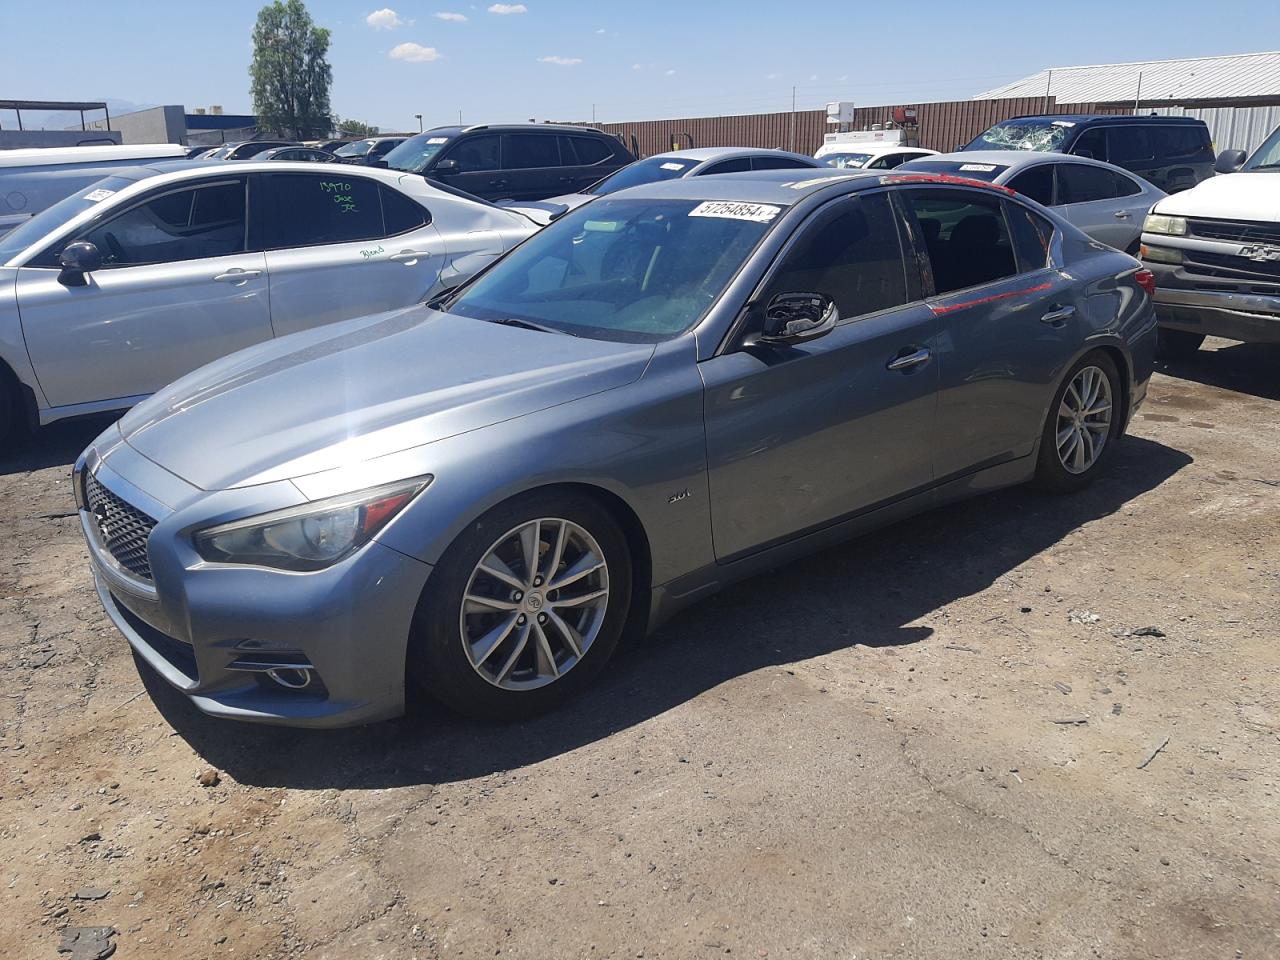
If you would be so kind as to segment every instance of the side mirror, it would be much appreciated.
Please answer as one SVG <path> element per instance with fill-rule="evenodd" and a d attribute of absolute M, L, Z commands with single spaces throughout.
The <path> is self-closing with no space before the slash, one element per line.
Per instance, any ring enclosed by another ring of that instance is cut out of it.
<path fill-rule="evenodd" d="M 1238 172 L 1248 158 L 1245 151 L 1237 149 L 1229 149 L 1221 152 L 1216 161 L 1214 167 L 1215 173 L 1225 174 Z"/>
<path fill-rule="evenodd" d="M 375 158 L 368 161 L 367 165 L 371 167 L 382 169 L 388 169 L 388 164 L 386 160 L 382 158 Z"/>
<path fill-rule="evenodd" d="M 62 270 L 58 278 L 59 282 L 66 286 L 86 286 L 85 275 L 101 268 L 103 263 L 102 255 L 96 245 L 87 241 L 77 241 L 67 245 L 61 252 L 59 259 Z"/>
<path fill-rule="evenodd" d="M 435 174 L 443 174 L 447 175 L 459 172 L 459 165 L 457 160 L 453 159 L 443 159 L 436 164 L 432 171 Z"/>
<path fill-rule="evenodd" d="M 756 342 L 782 345 L 803 342 L 825 335 L 833 329 L 840 318 L 834 299 L 824 294 L 812 292 L 780 293 L 770 301 L 765 311 L 764 329 Z"/>
<path fill-rule="evenodd" d="M 1073 155 L 1088 159 L 1096 159 L 1093 151 L 1088 148 L 1073 151 Z"/>

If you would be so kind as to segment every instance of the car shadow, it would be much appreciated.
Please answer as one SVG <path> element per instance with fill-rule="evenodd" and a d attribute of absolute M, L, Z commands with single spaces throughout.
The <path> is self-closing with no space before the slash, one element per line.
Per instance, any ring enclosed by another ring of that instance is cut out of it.
<path fill-rule="evenodd" d="M 578 748 L 655 717 L 730 680 L 766 667 L 810 659 L 857 644 L 880 648 L 941 642 L 927 620 L 950 601 L 978 592 L 1082 525 L 1106 516 L 1159 485 L 1192 461 L 1185 453 L 1133 436 L 1116 446 L 1110 468 L 1088 490 L 1065 498 L 1043 495 L 1026 488 L 1007 490 L 930 512 L 731 587 L 688 610 L 646 640 L 623 647 L 594 687 L 559 710 L 520 724 L 515 737 L 511 725 L 463 719 L 429 705 L 414 705 L 404 719 L 355 729 L 318 731 L 257 726 L 207 718 L 139 661 L 144 681 L 165 719 L 207 761 L 244 784 L 301 788 L 376 788 L 456 781 L 519 768 Z"/>
<path fill-rule="evenodd" d="M 119 412 L 89 416 L 60 422 L 42 428 L 32 436 L 23 436 L 14 441 L 7 441 L 5 447 L 0 450 L 0 476 L 33 471 L 63 465 L 70 468 L 78 457 L 100 433 L 119 417 Z"/>
<path fill-rule="evenodd" d="M 1215 350 L 1200 350 L 1189 359 L 1161 362 L 1157 369 L 1169 376 L 1271 400 L 1280 400 L 1280 344 L 1232 343 Z"/>

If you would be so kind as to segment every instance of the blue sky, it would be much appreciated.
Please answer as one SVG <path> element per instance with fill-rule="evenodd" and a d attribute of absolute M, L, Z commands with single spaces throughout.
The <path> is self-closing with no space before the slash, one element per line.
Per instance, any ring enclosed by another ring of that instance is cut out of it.
<path fill-rule="evenodd" d="M 582 1 L 527 0 L 523 3 L 309 0 L 312 16 L 332 30 L 333 110 L 390 129 L 415 129 L 419 112 L 427 126 L 457 121 L 460 110 L 466 122 L 538 119 L 589 120 L 611 121 L 790 109 L 792 85 L 800 108 L 812 108 L 838 98 L 869 105 L 965 97 L 1048 66 L 1274 50 L 1280 43 L 1280 3 L 1233 2 L 1229 15 L 1213 16 L 1211 3 L 1167 0 L 1147 14 L 1114 2 L 875 3 L 688 0 Z M 262 0 L 220 0 L 216 3 L 62 0 L 54 4 L 0 0 L 0 97 L 30 99 L 118 99 L 140 104 L 222 105 L 228 113 L 249 111 L 250 32 Z"/>

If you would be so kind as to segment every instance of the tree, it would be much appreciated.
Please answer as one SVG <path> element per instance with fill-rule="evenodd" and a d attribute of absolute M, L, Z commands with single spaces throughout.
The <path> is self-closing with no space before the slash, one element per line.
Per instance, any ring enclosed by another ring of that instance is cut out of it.
<path fill-rule="evenodd" d="M 339 136 L 346 138 L 359 139 L 375 136 L 379 133 L 379 128 L 350 118 L 341 120 L 335 116 L 335 127 Z"/>
<path fill-rule="evenodd" d="M 330 30 L 315 26 L 302 0 L 276 0 L 259 11 L 253 34 L 254 54 L 250 68 L 252 97 L 260 129 L 297 139 L 327 137 L 331 129 L 329 94 L 333 71 L 326 58 L 330 42 Z"/>

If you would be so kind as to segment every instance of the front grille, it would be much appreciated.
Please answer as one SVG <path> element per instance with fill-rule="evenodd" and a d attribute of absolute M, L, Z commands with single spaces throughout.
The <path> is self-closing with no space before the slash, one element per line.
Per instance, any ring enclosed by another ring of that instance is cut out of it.
<path fill-rule="evenodd" d="M 1202 250 L 1185 250 L 1184 268 L 1187 272 L 1203 276 L 1257 283 L 1280 283 L 1280 261 L 1255 261 L 1237 255 L 1219 254 Z"/>
<path fill-rule="evenodd" d="M 1259 222 L 1219 220 L 1188 218 L 1188 231 L 1190 235 L 1206 239 L 1245 243 L 1280 243 L 1280 227 L 1274 222 Z"/>
<path fill-rule="evenodd" d="M 151 581 L 152 577 L 147 548 L 147 540 L 156 523 L 155 519 L 135 508 L 103 486 L 93 474 L 86 473 L 84 480 L 84 496 L 88 511 L 96 524 L 104 546 L 121 567 L 138 577 Z"/>

